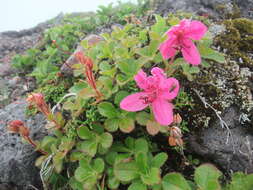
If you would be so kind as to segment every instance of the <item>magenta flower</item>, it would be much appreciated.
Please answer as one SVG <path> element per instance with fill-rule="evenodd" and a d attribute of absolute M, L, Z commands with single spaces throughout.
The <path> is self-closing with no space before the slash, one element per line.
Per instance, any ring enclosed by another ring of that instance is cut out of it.
<path fill-rule="evenodd" d="M 185 19 L 184 19 L 180 21 L 180 24 L 172 27 L 165 33 L 168 35 L 168 39 L 161 44 L 159 48 L 160 51 L 164 59 L 167 59 L 172 58 L 176 55 L 177 51 L 181 51 L 184 58 L 187 62 L 193 65 L 197 65 L 201 63 L 201 60 L 200 55 L 195 44 L 191 41 L 194 40 L 200 40 L 204 35 L 207 31 L 207 27 L 202 23 L 199 21 L 193 21 Z"/>
<path fill-rule="evenodd" d="M 143 91 L 128 96 L 123 99 L 120 104 L 120 108 L 127 111 L 133 112 L 142 110 L 148 106 L 151 106 L 156 121 L 162 125 L 170 125 L 173 121 L 173 105 L 170 101 L 176 97 L 178 93 L 179 89 L 179 83 L 177 79 L 173 78 L 166 78 L 163 70 L 155 66 L 151 71 L 152 76 L 147 76 L 141 69 L 138 73 L 134 78 L 137 84 Z"/>

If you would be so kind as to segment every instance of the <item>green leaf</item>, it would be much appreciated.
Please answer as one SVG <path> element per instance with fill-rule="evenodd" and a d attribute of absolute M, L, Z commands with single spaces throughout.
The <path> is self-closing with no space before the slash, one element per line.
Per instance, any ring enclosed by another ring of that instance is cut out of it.
<path fill-rule="evenodd" d="M 141 179 L 144 184 L 151 185 L 159 184 L 161 180 L 160 173 L 160 172 L 159 168 L 151 168 L 149 172 L 145 174 L 146 175 L 141 174 Z"/>
<path fill-rule="evenodd" d="M 202 58 L 210 59 L 220 63 L 224 63 L 225 62 L 225 58 L 223 54 L 211 48 L 204 43 L 200 43 L 198 46 L 199 51 Z"/>
<path fill-rule="evenodd" d="M 164 190 L 191 190 L 190 186 L 189 185 L 185 179 L 181 174 L 177 173 L 170 173 L 163 177 L 162 183 L 163 189 Z"/>
<path fill-rule="evenodd" d="M 98 123 L 94 123 L 93 125 L 92 123 L 92 132 L 93 132 L 100 135 L 104 133 L 104 126 L 102 124 Z"/>
<path fill-rule="evenodd" d="M 117 155 L 118 155 L 118 153 L 113 151 L 111 151 L 105 155 L 105 159 L 108 164 L 113 165 Z"/>
<path fill-rule="evenodd" d="M 97 144 L 96 140 L 88 140 L 90 141 L 85 141 L 80 144 L 80 150 L 84 152 L 88 155 L 92 157 L 95 156 L 95 155 L 97 151 L 98 144 Z"/>
<path fill-rule="evenodd" d="M 152 190 L 162 190 L 162 184 L 161 183 L 159 184 L 152 185 Z"/>
<path fill-rule="evenodd" d="M 200 166 L 195 170 L 194 177 L 195 181 L 200 188 L 204 190 L 220 190 L 221 188 L 218 179 L 222 174 L 221 173 L 217 168 L 212 165 L 208 164 L 204 164 Z"/>
<path fill-rule="evenodd" d="M 144 174 L 147 172 L 149 167 L 148 168 L 147 154 L 143 152 L 137 152 L 137 154 L 135 154 L 135 158 L 136 164 L 139 169 L 140 172 Z"/>
<path fill-rule="evenodd" d="M 159 168 L 165 163 L 168 158 L 168 155 L 165 153 L 161 153 L 157 154 L 153 159 L 152 162 L 152 166 L 155 167 Z"/>
<path fill-rule="evenodd" d="M 69 90 L 69 92 L 74 93 L 78 93 L 85 88 L 87 88 L 87 83 L 81 82 L 74 84 Z"/>
<path fill-rule="evenodd" d="M 130 161 L 132 162 L 121 162 L 115 165 L 114 168 L 114 174 L 117 179 L 124 182 L 128 182 L 138 177 L 138 168 L 135 163 L 136 162 Z"/>
<path fill-rule="evenodd" d="M 166 22 L 164 18 L 159 15 L 155 15 L 156 23 L 157 24 L 154 24 L 151 28 L 152 31 L 162 35 L 168 28 L 166 25 Z"/>
<path fill-rule="evenodd" d="M 72 152 L 70 155 L 70 161 L 74 162 L 79 160 L 84 159 L 85 155 L 81 152 Z"/>
<path fill-rule="evenodd" d="M 227 185 L 226 190 L 252 190 L 253 188 L 253 174 L 248 175 L 240 172 L 236 172 L 238 173 L 234 173 L 232 177 L 231 184 Z"/>
<path fill-rule="evenodd" d="M 76 179 L 80 182 L 84 182 L 89 180 L 95 177 L 95 175 L 93 171 L 92 172 L 92 168 L 88 167 L 82 168 L 84 167 L 78 167 L 75 172 L 75 174 L 74 174 Z"/>
<path fill-rule="evenodd" d="M 120 119 L 119 123 L 119 127 L 121 131 L 125 133 L 129 133 L 133 130 L 135 126 L 134 121 L 133 119 L 129 118 L 125 117 L 127 118 L 124 118 Z"/>
<path fill-rule="evenodd" d="M 148 144 L 146 140 L 142 138 L 140 138 L 136 140 L 135 143 L 135 152 L 142 152 L 147 153 L 149 151 Z"/>
<path fill-rule="evenodd" d="M 102 173 L 104 171 L 104 167 L 105 165 L 103 159 L 99 158 L 98 158 L 94 160 L 93 169 L 98 173 Z"/>
<path fill-rule="evenodd" d="M 195 73 L 199 73 L 200 71 L 199 67 L 195 66 L 191 66 L 193 67 L 190 67 L 189 73 L 194 74 Z"/>
<path fill-rule="evenodd" d="M 98 110 L 101 115 L 106 117 L 109 118 L 114 118 L 118 116 L 118 112 L 116 108 L 109 102 L 103 102 L 98 105 Z"/>
<path fill-rule="evenodd" d="M 120 181 L 115 177 L 109 176 L 107 183 L 108 187 L 111 189 L 117 189 L 119 187 L 120 183 Z"/>
<path fill-rule="evenodd" d="M 94 134 L 87 128 L 89 127 L 83 126 L 82 126 L 78 128 L 77 131 L 78 136 L 82 139 L 87 140 L 85 139 L 90 139 L 94 138 Z"/>
<path fill-rule="evenodd" d="M 180 19 L 176 16 L 172 15 L 169 16 L 168 24 L 172 26 L 176 25 L 180 23 Z"/>
<path fill-rule="evenodd" d="M 103 148 L 109 148 L 112 144 L 113 140 L 113 136 L 109 133 L 104 133 L 99 137 L 101 138 L 100 142 Z"/>
<path fill-rule="evenodd" d="M 225 62 L 225 58 L 224 55 L 216 51 L 213 51 L 210 55 L 204 56 L 202 57 L 209 59 L 211 59 L 219 63 L 224 63 Z"/>
<path fill-rule="evenodd" d="M 117 64 L 116 64 L 122 72 L 129 76 L 134 76 L 137 72 L 139 70 L 139 66 L 137 61 L 135 59 L 131 58 L 129 59 L 120 60 Z"/>
<path fill-rule="evenodd" d="M 118 118 L 114 118 L 110 119 L 106 119 L 104 125 L 106 130 L 110 131 L 108 132 L 113 132 L 117 131 L 120 121 Z"/>
<path fill-rule="evenodd" d="M 130 149 L 134 149 L 135 147 L 135 139 L 131 137 L 127 137 L 125 140 L 125 142 L 126 146 Z"/>
<path fill-rule="evenodd" d="M 122 99 L 129 95 L 129 92 L 125 91 L 119 91 L 115 96 L 114 103 L 117 105 L 119 105 Z"/>
<path fill-rule="evenodd" d="M 117 74 L 116 79 L 116 80 L 119 85 L 123 85 L 129 81 L 132 77 L 127 76 L 123 74 Z"/>
<path fill-rule="evenodd" d="M 137 123 L 141 125 L 146 126 L 147 123 L 150 118 L 150 114 L 146 112 L 142 111 L 143 112 L 138 112 L 136 115 L 136 119 Z"/>
<path fill-rule="evenodd" d="M 212 67 L 211 66 L 206 60 L 202 60 L 201 65 L 206 68 Z"/>
<path fill-rule="evenodd" d="M 82 183 L 78 182 L 74 177 L 71 177 L 69 181 L 69 184 L 73 190 L 83 190 L 83 188 Z"/>
<path fill-rule="evenodd" d="M 141 182 L 135 182 L 131 184 L 128 188 L 128 190 L 147 190 L 147 186 Z"/>
<path fill-rule="evenodd" d="M 42 141 L 40 145 L 43 149 L 49 148 L 47 149 L 49 149 L 51 145 L 57 142 L 57 139 L 51 136 L 45 136 Z"/>

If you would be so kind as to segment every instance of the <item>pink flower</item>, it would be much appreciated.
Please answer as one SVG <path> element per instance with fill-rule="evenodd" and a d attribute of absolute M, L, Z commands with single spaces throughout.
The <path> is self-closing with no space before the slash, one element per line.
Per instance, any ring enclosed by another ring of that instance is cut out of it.
<path fill-rule="evenodd" d="M 120 104 L 120 108 L 127 111 L 133 112 L 142 110 L 150 105 L 154 114 L 156 121 L 162 125 L 170 125 L 173 121 L 173 104 L 169 102 L 176 97 L 178 93 L 179 89 L 179 83 L 177 79 L 173 78 L 166 78 L 163 70 L 155 66 L 151 71 L 152 76 L 147 76 L 141 69 L 135 77 L 135 80 L 137 84 L 143 91 L 128 96 L 123 99 Z"/>
<path fill-rule="evenodd" d="M 207 31 L 207 27 L 202 23 L 199 21 L 192 21 L 190 20 L 185 19 L 181 20 L 179 25 L 174 26 L 165 33 L 168 35 L 168 39 L 161 44 L 159 48 L 160 51 L 164 59 L 167 59 L 172 58 L 176 55 L 177 51 L 181 51 L 183 56 L 186 61 L 193 65 L 197 65 L 201 63 L 201 60 L 200 55 L 195 45 L 192 41 L 193 40 L 200 40 L 204 35 Z"/>

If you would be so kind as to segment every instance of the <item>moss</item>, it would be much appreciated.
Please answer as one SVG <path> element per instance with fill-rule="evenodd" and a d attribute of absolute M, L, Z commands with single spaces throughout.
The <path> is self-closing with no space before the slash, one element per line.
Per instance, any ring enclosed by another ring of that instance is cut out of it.
<path fill-rule="evenodd" d="M 223 33 L 217 36 L 215 40 L 215 44 L 219 46 L 228 53 L 231 57 L 247 66 L 252 67 L 253 67 L 253 60 L 249 57 L 248 53 L 252 51 L 253 49 L 252 42 L 253 44 L 253 21 L 249 19 L 245 18 L 235 18 L 237 19 L 232 19 L 224 20 L 223 23 L 226 27 L 226 31 Z"/>
<path fill-rule="evenodd" d="M 249 34 L 253 34 L 253 21 L 249 19 L 245 18 L 239 18 L 235 19 L 232 21 L 233 25 L 236 29 L 240 31 L 240 33 Z"/>
<path fill-rule="evenodd" d="M 241 16 L 241 12 L 239 7 L 235 4 L 230 4 L 231 6 L 230 8 L 228 4 L 224 4 L 220 3 L 221 4 L 218 4 L 214 7 L 217 12 L 221 14 L 219 15 L 223 15 L 223 18 L 232 18 L 230 19 L 240 18 Z"/>
<path fill-rule="evenodd" d="M 52 104 L 53 103 L 57 103 L 65 94 L 67 89 L 65 83 L 63 82 L 61 83 L 56 85 L 52 84 L 48 84 L 36 90 L 36 92 L 39 92 L 44 94 L 46 102 L 48 102 Z"/>

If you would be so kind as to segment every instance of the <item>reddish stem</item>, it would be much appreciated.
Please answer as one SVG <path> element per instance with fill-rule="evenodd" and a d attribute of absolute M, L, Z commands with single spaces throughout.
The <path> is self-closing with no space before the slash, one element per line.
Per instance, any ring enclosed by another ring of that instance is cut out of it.
<path fill-rule="evenodd" d="M 37 148 L 37 144 L 28 136 L 23 136 L 23 138 L 29 142 L 35 149 Z M 49 154 L 48 153 L 40 149 L 38 149 L 36 150 L 45 155 Z"/>

